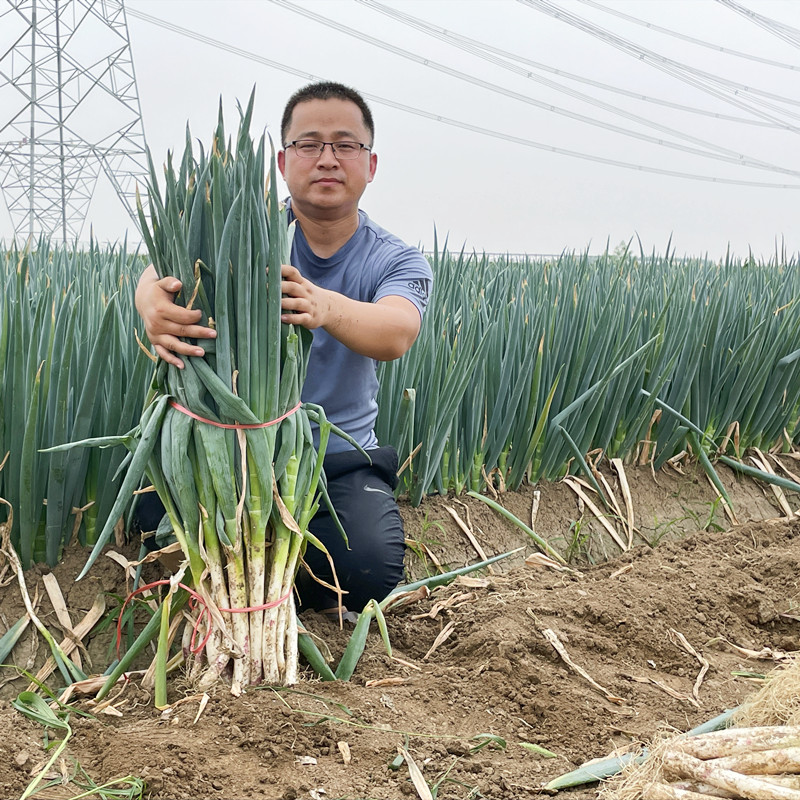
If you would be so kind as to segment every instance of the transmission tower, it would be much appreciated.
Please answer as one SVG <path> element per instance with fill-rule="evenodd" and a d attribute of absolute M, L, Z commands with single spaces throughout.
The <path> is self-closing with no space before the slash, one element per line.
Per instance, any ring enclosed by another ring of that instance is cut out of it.
<path fill-rule="evenodd" d="M 123 0 L 0 0 L 0 184 L 17 238 L 43 233 L 67 241 L 79 238 L 100 173 L 106 174 L 131 218 L 136 222 L 135 189 L 146 173 L 145 140 Z"/>

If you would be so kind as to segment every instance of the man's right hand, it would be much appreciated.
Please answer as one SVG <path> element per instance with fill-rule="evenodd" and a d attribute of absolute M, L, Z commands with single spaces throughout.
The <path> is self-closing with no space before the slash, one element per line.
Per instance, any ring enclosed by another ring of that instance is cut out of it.
<path fill-rule="evenodd" d="M 185 366 L 177 354 L 203 357 L 204 352 L 202 348 L 182 340 L 182 338 L 210 339 L 216 337 L 216 332 L 212 329 L 197 324 L 202 316 L 200 309 L 189 310 L 174 303 L 175 294 L 181 289 L 181 282 L 173 277 L 158 278 L 155 269 L 151 264 L 143 273 L 137 286 L 135 297 L 136 308 L 144 323 L 146 333 L 158 356 L 167 362 L 181 369 Z"/>

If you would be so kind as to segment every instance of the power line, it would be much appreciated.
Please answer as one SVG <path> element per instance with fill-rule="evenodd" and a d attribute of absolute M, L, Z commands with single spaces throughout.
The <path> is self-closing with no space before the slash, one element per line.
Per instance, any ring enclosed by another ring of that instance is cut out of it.
<path fill-rule="evenodd" d="M 544 64 L 486 43 L 429 23 L 393 8 L 384 5 L 374 0 L 354 0 L 365 6 L 451 44 L 460 43 L 474 47 L 480 52 L 473 53 L 484 58 L 483 53 L 490 53 L 552 75 L 640 101 L 692 114 L 709 117 L 717 120 L 767 128 L 787 128 L 784 124 L 777 124 L 759 119 L 750 119 L 707 110 L 650 96 L 598 81 Z M 560 89 L 565 88 L 560 84 L 553 84 Z M 525 72 L 525 77 L 532 77 L 529 72 Z"/>
<path fill-rule="evenodd" d="M 798 171 L 757 160 L 702 140 L 650 122 L 640 117 L 616 110 L 616 112 L 671 134 L 719 151 L 712 152 L 669 141 L 625 128 L 547 103 L 482 79 L 470 75 L 427 58 L 415 54 L 294 4 L 288 0 L 269 0 L 274 4 L 329 27 L 426 67 L 493 92 L 534 106 L 541 109 L 587 124 L 664 147 L 696 155 L 752 168 L 794 176 L 800 176 Z M 587 96 L 559 86 L 543 78 L 536 78 L 585 100 Z M 608 110 L 615 107 L 592 100 L 591 102 Z M 799 133 L 800 129 L 792 129 Z"/>
<path fill-rule="evenodd" d="M 615 46 L 623 45 L 622 49 L 630 49 L 630 54 L 641 60 L 669 65 L 688 75 L 694 75 L 723 87 L 727 87 L 737 96 L 741 94 L 755 95 L 791 105 L 800 106 L 800 99 L 794 96 L 782 95 L 742 83 L 686 65 L 639 46 L 583 19 L 563 10 L 548 0 L 517 0 L 522 4 L 544 10 L 552 16 L 562 18 L 605 41 Z M 789 112 L 764 101 L 751 97 L 751 101 L 785 113 Z M 717 0 L 726 3 L 730 0 Z"/>
<path fill-rule="evenodd" d="M 752 11 L 734 0 L 717 0 L 717 2 L 738 13 L 765 30 L 793 46 L 797 47 L 800 46 L 800 30 L 793 27 Z"/>
<path fill-rule="evenodd" d="M 548 71 L 556 73 L 561 72 L 478 41 L 430 24 L 416 17 L 386 6 L 374 0 L 355 0 L 363 5 L 404 24 L 528 79 L 536 81 L 548 87 L 638 123 L 733 156 L 740 162 L 765 163 L 756 159 L 745 159 L 741 154 L 711 142 L 695 137 L 606 103 L 595 98 L 539 76 L 521 67 L 508 63 L 507 58 L 520 61 L 536 68 L 544 68 Z M 583 79 L 578 76 L 567 76 L 595 86 L 616 91 L 615 87 Z M 700 111 L 676 104 L 669 104 L 674 107 L 694 112 Z M 632 92 L 624 93 L 639 99 L 645 98 Z M 719 118 L 723 116 L 709 112 L 700 112 Z M 747 121 L 737 117 L 727 118 L 739 122 Z M 758 122 L 757 124 L 775 127 L 768 123 Z M 502 58 L 495 57 L 496 54 L 502 54 Z"/>
<path fill-rule="evenodd" d="M 703 182 L 758 188 L 800 190 L 800 184 L 782 184 L 726 178 L 686 173 L 611 159 L 542 143 L 485 128 L 410 106 L 373 94 L 361 92 L 367 100 L 436 122 L 489 137 L 551 153 L 644 173 L 655 174 Z M 308 81 L 314 82 L 329 79 L 264 57 L 260 55 L 142 12 L 127 6 L 127 15 L 177 34 Z"/>
<path fill-rule="evenodd" d="M 639 46 L 583 19 L 545 0 L 517 0 L 523 5 L 546 14 L 586 33 L 645 63 L 726 102 L 763 118 L 780 124 L 782 120 L 743 101 L 742 94 L 748 95 L 751 103 L 796 118 L 800 116 L 754 95 L 792 105 L 800 105 L 800 100 L 779 95 L 749 86 L 700 70 L 688 67 L 681 63 Z M 792 125 L 791 130 L 797 133 L 797 129 Z"/>
<path fill-rule="evenodd" d="M 725 54 L 752 61 L 773 67 L 795 71 L 800 71 L 800 66 L 773 60 L 718 45 L 651 23 L 604 5 L 594 0 L 578 0 L 584 4 L 606 13 L 657 32 L 706 48 Z"/>

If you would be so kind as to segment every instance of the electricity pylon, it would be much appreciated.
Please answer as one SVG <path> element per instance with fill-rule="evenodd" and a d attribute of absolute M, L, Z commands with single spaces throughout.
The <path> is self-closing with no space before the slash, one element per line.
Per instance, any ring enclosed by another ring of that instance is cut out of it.
<path fill-rule="evenodd" d="M 69 241 L 79 238 L 100 173 L 106 174 L 129 215 L 136 221 L 135 190 L 146 174 L 145 140 L 123 0 L 0 0 L 0 184 L 17 238 L 42 234 Z"/>

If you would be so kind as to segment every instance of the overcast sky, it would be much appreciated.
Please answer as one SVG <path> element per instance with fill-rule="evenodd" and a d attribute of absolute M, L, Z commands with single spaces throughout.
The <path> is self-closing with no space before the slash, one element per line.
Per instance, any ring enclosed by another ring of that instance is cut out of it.
<path fill-rule="evenodd" d="M 638 235 L 647 249 L 663 252 L 670 237 L 677 254 L 723 256 L 729 245 L 735 255 L 769 257 L 782 239 L 789 254 L 800 252 L 800 8 L 798 0 L 535 0 L 383 0 L 384 6 L 449 32 L 444 42 L 377 10 L 377 2 L 350 0 L 127 0 L 128 22 L 146 136 L 156 163 L 162 163 L 168 149 L 182 149 L 187 120 L 195 137 L 208 143 L 222 95 L 229 130 L 236 124 L 235 102 L 256 87 L 256 132 L 265 126 L 277 138 L 284 100 L 313 77 L 344 82 L 373 97 L 379 171 L 361 201 L 369 216 L 410 243 L 432 247 L 434 229 L 455 248 L 539 254 L 601 249 Z M 101 241 L 136 234 L 109 187 L 101 180 L 89 216 Z M 138 11 L 307 74 L 304 78 L 187 37 L 137 16 Z M 453 46 L 453 34 L 473 40 L 509 69 Z M 762 26 L 731 6 L 740 6 L 788 27 Z M 10 222 L 5 207 L 0 207 L 0 237 L 10 236 Z M 370 37 L 366 42 L 332 26 L 331 21 Z M 322 22 L 294 12 L 293 7 L 327 18 Z M 377 98 L 414 109 L 424 116 L 379 102 Z M 659 171 L 715 180 L 695 180 Z M 604 30 L 603 39 L 585 29 Z"/>

